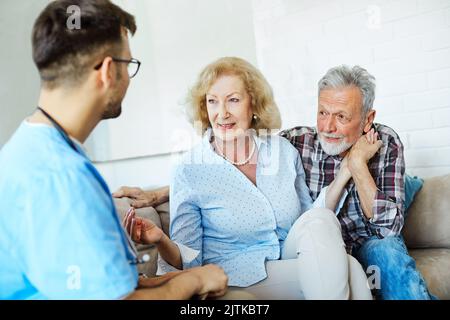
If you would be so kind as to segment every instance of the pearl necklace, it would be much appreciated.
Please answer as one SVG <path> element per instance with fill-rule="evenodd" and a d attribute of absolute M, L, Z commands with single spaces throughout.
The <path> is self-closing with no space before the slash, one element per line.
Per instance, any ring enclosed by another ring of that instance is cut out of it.
<path fill-rule="evenodd" d="M 220 153 L 219 155 L 224 159 L 231 163 L 232 164 L 238 166 L 242 166 L 248 163 L 250 163 L 249 162 L 253 156 L 256 150 L 256 143 L 253 136 L 252 135 L 253 145 L 252 149 L 249 155 L 244 161 L 240 162 L 235 162 L 227 158 L 217 144 L 216 139 L 214 139 L 214 143 L 215 147 Z"/>

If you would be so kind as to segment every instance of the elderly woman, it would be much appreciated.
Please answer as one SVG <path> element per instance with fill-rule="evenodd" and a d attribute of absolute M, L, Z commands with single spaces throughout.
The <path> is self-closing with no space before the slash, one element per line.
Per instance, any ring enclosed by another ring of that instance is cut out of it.
<path fill-rule="evenodd" d="M 228 275 L 230 286 L 241 287 L 259 299 L 371 299 L 366 276 L 358 262 L 346 253 L 341 235 L 340 225 L 334 213 L 337 203 L 347 179 L 340 179 L 339 175 L 346 175 L 345 162 L 334 182 L 322 192 L 314 204 L 305 182 L 305 176 L 300 156 L 294 147 L 282 137 L 268 134 L 268 129 L 279 129 L 281 125 L 280 115 L 274 100 L 271 88 L 263 76 L 254 66 L 242 59 L 228 57 L 219 59 L 206 67 L 201 73 L 190 93 L 191 118 L 193 123 L 200 123 L 203 129 L 203 142 L 187 153 L 175 171 L 170 189 L 171 240 L 160 230 L 148 221 L 136 217 L 132 210 L 125 219 L 125 225 L 135 241 L 156 244 L 160 254 L 159 273 L 190 268 L 210 263 L 220 265 Z"/>

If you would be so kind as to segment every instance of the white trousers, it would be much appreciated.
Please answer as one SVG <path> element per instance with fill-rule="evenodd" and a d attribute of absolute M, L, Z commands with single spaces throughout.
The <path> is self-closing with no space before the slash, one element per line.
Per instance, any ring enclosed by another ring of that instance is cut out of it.
<path fill-rule="evenodd" d="M 293 225 L 285 241 L 280 260 L 267 261 L 266 266 L 268 277 L 260 282 L 247 288 L 230 287 L 229 292 L 221 299 L 336 299 L 371 300 L 372 296 L 367 281 L 367 277 L 358 261 L 346 253 L 345 246 L 342 238 L 340 224 L 334 213 L 330 209 L 316 208 L 305 212 Z"/>

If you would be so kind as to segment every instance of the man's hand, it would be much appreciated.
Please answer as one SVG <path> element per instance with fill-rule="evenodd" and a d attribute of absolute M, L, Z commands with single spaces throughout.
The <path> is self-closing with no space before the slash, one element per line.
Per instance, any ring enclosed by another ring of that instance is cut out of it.
<path fill-rule="evenodd" d="M 156 190 L 154 191 L 143 191 L 142 189 L 135 187 L 126 187 L 124 186 L 112 194 L 113 197 L 118 198 L 127 197 L 131 199 L 130 205 L 135 208 L 139 208 L 148 207 L 159 205 L 159 194 Z"/>
<path fill-rule="evenodd" d="M 136 217 L 135 208 L 130 208 L 125 216 L 123 220 L 123 226 L 134 242 L 144 244 L 158 244 L 164 236 L 164 232 L 151 221 L 140 217 Z"/>
<path fill-rule="evenodd" d="M 186 270 L 186 272 L 189 272 L 198 277 L 201 285 L 199 292 L 197 294 L 200 298 L 213 297 L 219 297 L 224 295 L 227 290 L 228 278 L 223 269 L 216 265 L 212 264 L 207 265 Z"/>
<path fill-rule="evenodd" d="M 127 299 L 144 299 L 148 300 L 165 299 L 188 299 L 196 296 L 200 298 L 212 297 L 216 297 L 224 295 L 227 289 L 228 279 L 223 270 L 219 267 L 215 265 L 206 265 L 208 266 L 198 267 L 177 272 L 172 272 L 166 275 L 152 279 L 139 279 L 140 288 L 128 296 Z"/>
<path fill-rule="evenodd" d="M 366 164 L 375 154 L 383 144 L 381 140 L 378 140 L 378 133 L 375 133 L 373 128 L 368 133 L 360 137 L 358 141 L 353 145 L 348 155 L 348 164 L 350 171 L 356 168 L 362 164 Z"/>

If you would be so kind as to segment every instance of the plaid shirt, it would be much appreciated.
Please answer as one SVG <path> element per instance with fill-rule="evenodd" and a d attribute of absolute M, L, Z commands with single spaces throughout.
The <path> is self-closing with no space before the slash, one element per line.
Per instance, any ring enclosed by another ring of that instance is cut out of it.
<path fill-rule="evenodd" d="M 372 125 L 378 133 L 379 139 L 383 140 L 383 145 L 369 162 L 368 167 L 377 187 L 372 210 L 373 218 L 367 219 L 363 211 L 353 179 L 348 182 L 338 208 L 338 216 L 342 229 L 343 238 L 347 248 L 347 252 L 351 253 L 369 238 L 374 235 L 380 238 L 399 234 L 404 224 L 404 202 L 405 198 L 404 183 L 405 167 L 403 151 L 403 146 L 398 135 L 389 127 L 379 124 Z M 339 170 L 342 159 L 339 155 L 333 156 L 326 154 L 320 145 L 316 129 L 312 127 L 298 127 L 283 131 L 279 134 L 288 139 L 297 149 L 301 156 L 306 175 L 306 182 L 309 188 L 312 199 L 316 200 L 322 189 L 328 186 L 333 181 Z"/>

